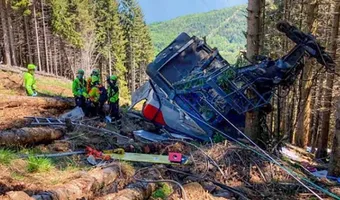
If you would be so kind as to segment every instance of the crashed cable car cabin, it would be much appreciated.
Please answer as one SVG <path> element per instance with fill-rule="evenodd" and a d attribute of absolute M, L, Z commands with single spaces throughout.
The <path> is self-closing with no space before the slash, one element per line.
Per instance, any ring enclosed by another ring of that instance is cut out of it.
<path fill-rule="evenodd" d="M 293 84 L 297 76 L 304 66 L 303 58 L 314 58 L 328 70 L 334 70 L 334 63 L 330 56 L 326 53 L 323 47 L 318 44 L 313 35 L 304 33 L 295 27 L 286 22 L 279 22 L 276 28 L 296 44 L 287 54 L 276 60 L 262 56 L 256 62 L 244 67 L 234 67 L 222 58 L 217 49 L 212 49 L 202 40 L 194 36 L 190 37 L 185 33 L 180 34 L 171 44 L 158 54 L 154 61 L 148 65 L 146 72 L 151 79 L 133 94 L 132 101 L 133 106 L 141 100 L 146 99 L 142 111 L 143 117 L 173 133 L 178 133 L 199 140 L 207 141 L 218 130 L 236 139 L 243 136 L 235 127 L 243 132 L 245 125 L 245 113 L 255 109 L 270 106 L 270 101 L 277 86 L 289 87 Z"/>

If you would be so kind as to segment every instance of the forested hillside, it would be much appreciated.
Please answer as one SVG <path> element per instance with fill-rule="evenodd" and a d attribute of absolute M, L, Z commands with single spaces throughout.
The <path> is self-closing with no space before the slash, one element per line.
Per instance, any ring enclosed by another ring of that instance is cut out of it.
<path fill-rule="evenodd" d="M 113 73 L 118 75 L 121 89 L 121 96 L 128 96 L 129 90 L 133 91 L 145 79 L 144 70 L 147 63 L 151 61 L 153 52 L 151 42 L 141 9 L 135 0 L 104 0 L 98 1 L 82 0 L 53 0 L 49 1 L 41 0 L 13 0 L 9 1 L 0 0 L 0 62 L 10 66 L 20 66 L 25 67 L 29 62 L 37 65 L 39 71 L 44 71 L 51 74 L 72 78 L 79 68 L 83 68 L 88 76 L 93 68 L 100 68 L 103 77 Z"/>
<path fill-rule="evenodd" d="M 150 24 L 149 26 L 153 43 L 155 48 L 155 53 L 158 53 L 172 41 L 176 36 L 182 32 L 186 32 L 190 35 L 194 35 L 202 38 L 205 36 L 208 43 L 211 47 L 217 47 L 221 54 L 225 58 L 231 63 L 234 63 L 240 50 L 245 48 L 246 38 L 244 34 L 246 29 L 246 6 L 242 5 L 204 13 L 190 15 L 177 18 L 169 21 Z"/>

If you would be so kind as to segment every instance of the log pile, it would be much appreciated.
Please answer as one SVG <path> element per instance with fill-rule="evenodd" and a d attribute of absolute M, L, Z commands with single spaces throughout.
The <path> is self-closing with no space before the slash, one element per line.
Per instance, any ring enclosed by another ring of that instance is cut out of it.
<path fill-rule="evenodd" d="M 39 200 L 50 199 L 48 200 L 73 199 L 87 199 L 94 195 L 95 193 L 103 187 L 107 186 L 111 184 L 118 178 L 119 174 L 119 167 L 115 166 L 111 166 L 103 169 L 97 168 L 87 173 L 85 173 L 80 177 L 67 183 L 60 186 L 57 186 L 48 191 L 32 196 L 34 199 Z"/>

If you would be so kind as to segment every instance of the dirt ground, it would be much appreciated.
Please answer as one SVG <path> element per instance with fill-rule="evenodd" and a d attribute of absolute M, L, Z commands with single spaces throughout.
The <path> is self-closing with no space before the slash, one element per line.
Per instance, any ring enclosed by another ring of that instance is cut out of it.
<path fill-rule="evenodd" d="M 57 116 L 66 110 L 60 110 L 57 108 L 46 108 L 43 106 L 30 106 L 21 105 L 19 106 L 0 108 L 0 130 L 11 128 L 22 127 L 25 123 L 23 118 L 27 116 L 35 116 L 50 117 Z M 2 97 L 0 100 L 0 104 L 6 101 L 6 98 L 10 98 L 12 96 L 18 97 L 16 101 L 22 102 L 20 96 L 25 96 L 25 91 L 23 85 L 22 74 L 12 72 L 8 72 L 0 70 L 0 93 Z M 37 90 L 40 96 L 46 96 L 55 95 L 67 97 L 72 97 L 71 86 L 71 81 L 67 80 L 61 80 L 54 78 L 37 75 Z"/>
<path fill-rule="evenodd" d="M 108 150 L 122 147 L 127 152 L 131 152 L 166 155 L 170 152 L 180 152 L 188 157 L 191 162 L 187 165 L 155 165 L 144 163 L 109 161 L 120 166 L 120 174 L 115 183 L 98 189 L 87 199 L 95 199 L 110 194 L 114 194 L 127 188 L 131 188 L 136 181 L 134 177 L 140 179 L 155 179 L 156 189 L 150 197 L 138 199 L 184 199 L 184 194 L 190 199 L 196 200 L 205 199 L 245 199 L 241 197 L 252 199 L 314 199 L 313 195 L 306 190 L 284 171 L 260 156 L 247 149 L 234 145 L 228 142 L 201 144 L 196 142 L 192 144 L 173 141 L 158 143 L 147 142 L 133 137 L 132 131 L 141 129 L 153 132 L 157 132 L 159 128 L 143 120 L 130 117 L 126 112 L 126 108 L 122 108 L 122 117 L 120 124 L 116 123 L 107 125 L 95 119 L 85 119 L 82 123 L 98 128 L 105 128 L 130 138 L 129 142 L 120 139 L 111 134 L 82 127 L 74 127 L 74 131 L 68 131 L 62 139 L 48 144 L 38 144 L 34 146 L 23 146 L 7 148 L 0 148 L 0 196 L 12 191 L 22 191 L 31 196 L 68 183 L 82 176 L 94 168 L 87 160 L 87 156 L 83 154 L 57 158 L 53 158 L 42 160 L 41 166 L 46 165 L 46 170 L 31 171 L 32 161 L 28 158 L 21 157 L 45 153 L 62 153 L 83 150 L 88 146 L 100 150 Z M 23 127 L 29 124 L 22 118 L 26 116 L 57 116 L 65 112 L 65 108 L 51 108 L 47 106 L 17 104 L 21 106 L 0 108 L 0 130 Z M 38 92 L 50 95 L 71 96 L 70 81 L 61 80 L 44 77 L 38 77 Z M 21 85 L 21 75 L 13 73 L 0 71 L 0 92 L 4 97 L 16 95 L 19 102 L 21 96 L 25 95 Z M 324 187 L 332 188 L 332 184 L 322 183 Z M 6 102 L 6 98 L 1 98 L 0 102 Z M 164 179 L 173 181 L 165 184 Z M 326 200 L 327 196 L 320 194 Z M 292 168 L 301 174 L 298 169 Z M 7 150 L 10 154 L 4 154 Z M 156 175 L 150 176 L 151 172 Z M 141 194 L 146 195 L 142 190 Z M 185 192 L 181 189 L 182 185 Z"/>

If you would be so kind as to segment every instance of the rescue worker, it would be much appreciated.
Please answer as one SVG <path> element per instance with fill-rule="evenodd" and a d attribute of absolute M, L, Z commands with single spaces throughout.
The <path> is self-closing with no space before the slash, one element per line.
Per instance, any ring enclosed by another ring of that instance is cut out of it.
<path fill-rule="evenodd" d="M 108 87 L 108 98 L 110 110 L 110 117 L 117 120 L 120 118 L 119 111 L 119 89 L 117 85 L 117 76 L 113 75 L 112 75 L 107 79 Z"/>
<path fill-rule="evenodd" d="M 86 82 L 84 78 L 84 70 L 80 69 L 79 69 L 77 73 L 77 75 L 73 82 L 72 86 L 72 90 L 75 100 L 76 106 L 77 106 L 83 109 L 84 113 L 85 111 L 85 97 L 87 96 L 86 91 Z"/>
<path fill-rule="evenodd" d="M 100 73 L 99 69 L 93 69 L 93 70 L 90 76 L 87 80 L 87 92 L 88 92 L 90 91 L 92 87 L 91 85 L 92 81 L 92 77 L 95 76 L 97 76 L 100 83 Z"/>
<path fill-rule="evenodd" d="M 37 96 L 36 87 L 36 80 L 34 74 L 35 74 L 36 66 L 33 64 L 28 64 L 27 69 L 28 67 L 28 71 L 24 73 L 24 86 L 26 90 L 26 94 L 29 96 Z"/>
<path fill-rule="evenodd" d="M 87 96 L 88 99 L 87 104 L 87 115 L 96 116 L 98 112 L 99 104 L 100 93 L 99 88 L 99 78 L 96 76 L 92 76 L 91 81 L 91 88 Z"/>
<path fill-rule="evenodd" d="M 106 88 L 101 84 L 99 83 L 98 87 L 100 95 L 99 100 L 99 104 L 98 113 L 102 121 L 103 119 L 104 121 L 105 116 L 104 107 L 105 102 L 108 100 L 108 96 Z"/>

